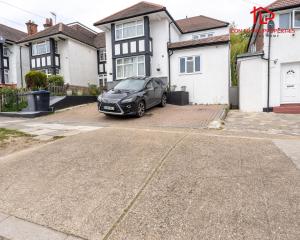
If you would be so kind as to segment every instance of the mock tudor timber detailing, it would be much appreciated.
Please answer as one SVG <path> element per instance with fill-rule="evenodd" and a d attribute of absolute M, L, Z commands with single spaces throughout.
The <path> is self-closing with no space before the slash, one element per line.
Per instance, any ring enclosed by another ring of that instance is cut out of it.
<path fill-rule="evenodd" d="M 143 16 L 143 21 L 144 35 L 132 38 L 117 40 L 116 37 L 116 27 L 115 23 L 111 24 L 112 52 L 113 70 L 113 81 L 117 80 L 116 71 L 116 59 L 127 58 L 137 56 L 145 56 L 145 76 L 151 76 L 151 62 L 150 64 L 152 53 L 152 48 L 151 50 L 152 43 L 152 39 L 150 36 L 150 22 L 148 16 Z M 135 45 L 135 49 L 132 48 L 133 45 Z M 118 49 L 118 52 L 115 50 Z M 126 50 L 125 48 L 126 45 Z"/>

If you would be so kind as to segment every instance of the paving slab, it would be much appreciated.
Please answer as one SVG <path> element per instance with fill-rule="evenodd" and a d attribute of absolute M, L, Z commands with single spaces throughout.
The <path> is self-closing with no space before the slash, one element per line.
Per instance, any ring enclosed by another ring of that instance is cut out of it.
<path fill-rule="evenodd" d="M 300 168 L 300 141 L 292 140 L 279 140 L 277 139 L 273 141 L 277 147 L 281 149 L 294 163 L 297 167 L 299 170 Z"/>
<path fill-rule="evenodd" d="M 168 156 L 164 164 L 157 175 L 141 195 L 132 208 L 118 223 L 107 237 L 108 240 L 139 239 L 150 240 L 154 239 L 175 240 L 183 239 L 232 240 L 254 240 L 285 239 L 296 240 L 295 236 L 299 236 L 300 222 L 300 189 L 299 172 L 287 157 L 274 146 L 271 141 L 261 141 L 237 139 L 226 140 L 221 138 L 204 138 L 200 136 L 190 135 Z M 273 156 L 274 152 L 290 167 L 279 171 L 281 161 L 274 160 L 275 167 L 269 166 L 269 156 Z M 275 174 L 286 177 L 280 180 L 272 181 L 279 177 Z M 291 218 L 287 220 L 289 214 Z"/>
<path fill-rule="evenodd" d="M 171 133 L 149 132 L 134 130 L 110 129 L 105 128 L 93 132 L 59 140 L 54 144 L 49 144 L 36 150 L 17 157 L 11 156 L 11 160 L 4 160 L 0 168 L 0 210 L 7 212 L 15 216 L 41 225 L 48 226 L 59 231 L 89 239 L 101 239 L 108 231 L 139 191 L 148 177 L 157 166 L 162 158 L 184 133 Z"/>
<path fill-rule="evenodd" d="M 14 217 L 10 217 L 0 223 L 0 236 L 2 236 L 5 238 L 16 240 L 65 240 L 67 237 L 67 235 L 47 228 L 42 226 L 37 225 L 20 219 Z"/>

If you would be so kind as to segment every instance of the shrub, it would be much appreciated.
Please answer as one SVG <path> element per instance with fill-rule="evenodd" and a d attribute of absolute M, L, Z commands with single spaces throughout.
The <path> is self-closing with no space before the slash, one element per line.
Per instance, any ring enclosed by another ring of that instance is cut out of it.
<path fill-rule="evenodd" d="M 6 88 L 0 88 L 0 112 L 17 112 L 27 107 L 27 102 L 24 98 L 20 97 L 19 98 L 19 93 L 20 93 L 18 89 Z"/>
<path fill-rule="evenodd" d="M 50 75 L 48 78 L 48 83 L 56 86 L 63 86 L 64 84 L 64 80 L 63 76 L 57 75 Z"/>
<path fill-rule="evenodd" d="M 93 84 L 89 84 L 88 91 L 90 95 L 94 96 L 98 96 L 100 93 L 100 89 L 96 86 L 98 85 Z"/>
<path fill-rule="evenodd" d="M 47 76 L 45 73 L 38 71 L 29 71 L 25 76 L 25 80 L 27 87 L 33 90 L 44 89 L 48 88 L 47 87 Z"/>

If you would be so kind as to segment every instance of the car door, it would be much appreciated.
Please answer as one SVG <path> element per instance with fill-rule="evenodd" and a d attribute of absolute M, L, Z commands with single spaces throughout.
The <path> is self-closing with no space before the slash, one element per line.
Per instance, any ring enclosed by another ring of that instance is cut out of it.
<path fill-rule="evenodd" d="M 161 85 L 160 84 L 160 83 L 155 80 L 153 80 L 153 84 L 155 97 L 155 103 L 157 104 L 161 102 L 162 94 L 163 94 Z"/>
<path fill-rule="evenodd" d="M 146 103 L 146 108 L 148 108 L 152 107 L 155 103 L 155 92 L 153 84 L 153 81 L 151 80 L 146 84 L 145 89 L 145 94 L 144 98 Z"/>

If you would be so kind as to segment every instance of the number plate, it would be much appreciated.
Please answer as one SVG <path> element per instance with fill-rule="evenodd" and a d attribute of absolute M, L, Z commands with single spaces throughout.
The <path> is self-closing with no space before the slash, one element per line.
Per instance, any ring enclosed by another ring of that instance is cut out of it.
<path fill-rule="evenodd" d="M 114 107 L 110 106 L 104 106 L 103 108 L 106 110 L 114 111 L 116 109 Z"/>

